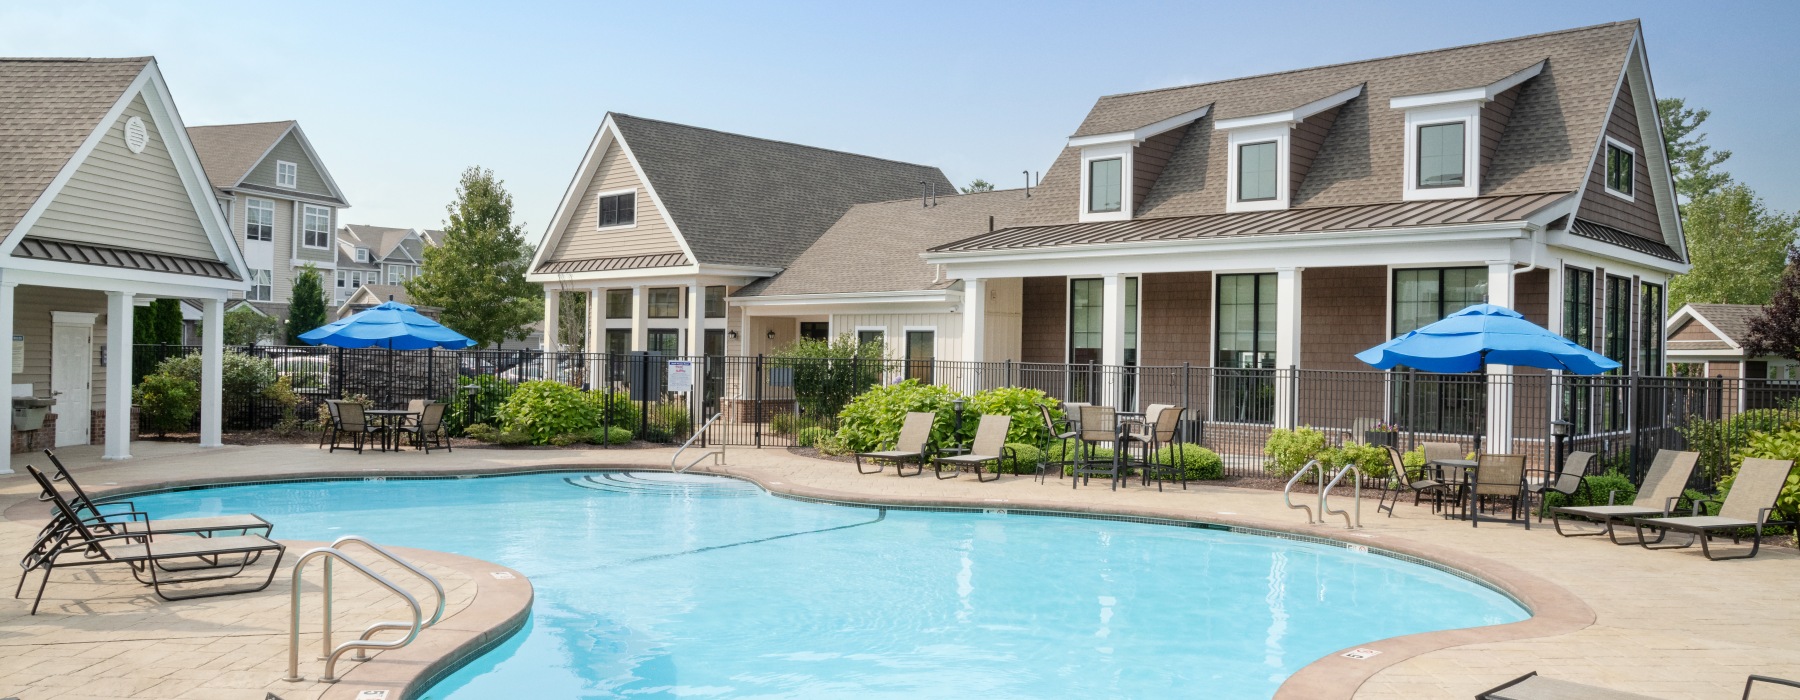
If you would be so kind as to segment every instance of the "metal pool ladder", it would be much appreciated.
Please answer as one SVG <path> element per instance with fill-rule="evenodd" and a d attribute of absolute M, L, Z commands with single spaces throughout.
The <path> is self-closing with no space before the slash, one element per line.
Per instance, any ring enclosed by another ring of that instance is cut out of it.
<path fill-rule="evenodd" d="M 691 461 L 684 465 L 678 464 L 682 453 L 690 447 L 697 440 L 705 435 L 709 427 L 721 417 L 723 413 L 715 413 L 707 419 L 693 435 L 689 437 L 671 458 L 671 468 L 674 473 L 683 473 L 709 456 L 713 457 L 715 466 L 722 465 L 725 454 L 725 445 L 712 446 L 701 445 L 702 452 Z"/>
<path fill-rule="evenodd" d="M 360 536 L 349 535 L 338 538 L 330 545 L 309 550 L 296 561 L 292 577 L 292 602 L 288 674 L 284 681 L 297 682 L 305 680 L 299 674 L 299 637 L 302 575 L 308 563 L 316 559 L 324 559 L 322 608 L 323 612 L 322 657 L 327 662 L 320 682 L 335 683 L 340 679 L 335 676 L 335 664 L 341 655 L 353 649 L 359 653 L 352 660 L 364 661 L 370 659 L 363 651 L 400 648 L 413 642 L 422 630 L 435 624 L 441 619 L 446 603 L 445 592 L 440 582 L 425 571 Z M 354 639 L 332 647 L 332 616 L 333 560 L 340 561 L 407 602 L 412 612 L 411 622 L 376 622 Z M 417 598 L 387 578 L 382 576 L 345 552 L 345 546 L 360 545 L 379 557 L 407 570 L 430 584 L 437 598 L 436 610 L 425 620 Z M 370 641 L 376 633 L 389 630 L 407 630 L 405 637 L 387 641 Z"/>
<path fill-rule="evenodd" d="M 1318 492 L 1318 516 L 1315 521 L 1313 508 L 1305 504 L 1294 504 L 1290 498 L 1297 483 L 1309 473 L 1316 471 L 1321 482 L 1325 482 L 1326 470 L 1316 459 L 1308 462 L 1290 478 L 1283 491 L 1284 503 L 1291 509 L 1305 510 L 1309 524 L 1324 524 L 1328 515 L 1341 515 L 1345 517 L 1347 529 L 1361 529 L 1360 514 L 1360 494 L 1361 472 L 1353 463 L 1338 471 Z M 1332 509 L 1329 504 L 1329 493 L 1346 474 L 1355 472 L 1353 503 L 1354 521 L 1351 511 Z"/>
<path fill-rule="evenodd" d="M 1292 476 L 1284 488 L 1284 503 L 1291 509 L 1306 510 L 1308 524 L 1315 524 L 1314 513 L 1309 506 L 1302 504 L 1296 505 L 1291 500 L 1291 494 L 1296 484 L 1308 473 L 1317 470 L 1320 474 L 1321 481 L 1323 477 L 1323 468 L 1317 460 L 1311 460 Z M 1323 513 L 1317 522 L 1323 522 Z M 1323 508 L 1323 501 L 1321 497 L 1321 508 Z"/>

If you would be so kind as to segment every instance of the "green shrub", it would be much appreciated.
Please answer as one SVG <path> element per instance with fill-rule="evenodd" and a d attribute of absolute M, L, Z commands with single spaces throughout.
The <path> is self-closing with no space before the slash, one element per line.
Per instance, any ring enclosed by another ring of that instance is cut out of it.
<path fill-rule="evenodd" d="M 814 445 L 821 453 L 828 455 L 847 455 L 852 452 L 835 433 L 828 430 L 825 434 L 819 436 Z"/>
<path fill-rule="evenodd" d="M 266 391 L 277 382 L 279 375 L 272 361 L 227 349 L 222 356 L 223 367 L 221 388 L 223 399 L 227 404 L 263 396 Z M 158 365 L 156 373 L 170 375 L 193 382 L 196 387 L 201 384 L 201 354 L 196 353 L 167 359 Z"/>
<path fill-rule="evenodd" d="M 831 339 L 815 339 L 801 338 L 775 352 L 768 362 L 771 368 L 785 368 L 791 372 L 797 407 L 802 414 L 820 419 L 819 424 L 824 424 L 856 396 L 869 388 L 879 386 L 886 363 L 882 344 L 878 342 L 859 342 L 854 335 L 846 333 Z"/>
<path fill-rule="evenodd" d="M 1303 426 L 1295 430 L 1280 428 L 1272 430 L 1265 444 L 1263 453 L 1271 458 L 1265 465 L 1265 470 L 1272 475 L 1284 479 L 1290 477 L 1312 460 L 1320 457 L 1326 448 L 1326 439 L 1322 432 L 1314 428 Z"/>
<path fill-rule="evenodd" d="M 684 442 L 693 432 L 688 405 L 683 402 L 660 402 L 648 406 L 648 423 L 644 430 L 644 439 L 654 442 Z"/>
<path fill-rule="evenodd" d="M 1402 454 L 1402 460 L 1407 472 L 1408 477 L 1415 479 L 1422 475 L 1425 463 L 1424 450 L 1422 446 Z"/>
<path fill-rule="evenodd" d="M 1181 464 L 1185 466 L 1185 479 L 1190 480 L 1217 480 L 1223 478 L 1223 459 L 1213 451 L 1196 444 L 1181 444 L 1178 450 L 1176 445 L 1167 445 L 1157 450 L 1152 457 L 1152 461 L 1158 464 L 1173 465 L 1179 456 Z"/>
<path fill-rule="evenodd" d="M 1038 465 L 1044 461 L 1044 451 L 1032 445 L 1023 443 L 1009 443 L 1005 446 L 1011 449 L 1011 453 L 999 462 L 987 465 L 987 469 L 991 472 L 1018 474 L 1036 474 Z"/>
<path fill-rule="evenodd" d="M 465 437 L 483 442 L 494 442 L 498 431 L 493 426 L 483 423 L 477 423 L 465 427 L 464 432 Z"/>
<path fill-rule="evenodd" d="M 516 446 L 534 444 L 534 439 L 529 433 L 507 430 L 503 430 L 496 433 L 494 443 L 505 446 Z"/>
<path fill-rule="evenodd" d="M 1007 442 L 1033 445 L 1044 444 L 1050 436 L 1043 420 L 1040 407 L 1049 407 L 1053 417 L 1060 419 L 1063 415 L 1057 400 L 1050 397 L 1041 390 L 1013 387 L 991 389 L 977 393 L 970 397 L 965 406 L 964 424 L 979 424 L 980 416 L 993 415 L 1008 415 L 1012 417 L 1008 431 Z"/>
<path fill-rule="evenodd" d="M 599 403 L 588 393 L 558 382 L 541 380 L 521 383 L 496 410 L 495 415 L 503 433 L 517 433 L 525 435 L 531 444 L 547 444 L 557 436 L 573 434 L 589 434 L 600 426 L 600 416 L 596 409 Z"/>
<path fill-rule="evenodd" d="M 1341 469 L 1350 464 L 1355 464 L 1365 477 L 1380 478 L 1387 477 L 1391 472 L 1391 461 L 1385 447 L 1357 442 L 1350 442 L 1343 445 L 1326 449 L 1318 456 L 1323 466 L 1332 470 Z"/>
<path fill-rule="evenodd" d="M 627 393 L 616 392 L 590 391 L 588 398 L 593 404 L 597 418 L 601 423 L 634 431 L 640 426 L 641 416 L 638 403 L 633 401 Z"/>
<path fill-rule="evenodd" d="M 829 429 L 821 427 L 808 427 L 800 430 L 797 434 L 795 441 L 798 446 L 803 447 L 813 447 L 817 445 L 820 439 L 833 434 Z"/>
<path fill-rule="evenodd" d="M 798 413 L 783 412 L 772 416 L 768 422 L 768 429 L 772 434 L 780 436 L 794 436 L 798 430 L 799 418 Z"/>
<path fill-rule="evenodd" d="M 1568 506 L 1607 505 L 1611 496 L 1611 502 L 1620 505 L 1629 505 L 1636 499 L 1637 489 L 1625 474 L 1615 471 L 1610 471 L 1603 474 L 1587 476 L 1586 483 L 1588 488 L 1587 492 L 1578 491 L 1572 498 L 1556 492 L 1547 492 L 1543 503 L 1546 509 Z"/>
<path fill-rule="evenodd" d="M 962 395 L 942 386 L 921 384 L 916 380 L 910 379 L 900 383 L 871 389 L 856 397 L 840 412 L 837 436 L 847 450 L 865 452 L 892 447 L 897 439 L 906 414 L 910 412 L 929 412 L 937 414 L 928 444 L 933 449 L 959 444 L 973 434 L 976 421 L 964 419 L 962 436 L 952 435 L 955 418 L 952 401 Z"/>
<path fill-rule="evenodd" d="M 1720 420 L 1692 419 L 1688 425 L 1679 429 L 1687 443 L 1687 449 L 1699 453 L 1699 464 L 1704 468 L 1734 466 L 1742 460 L 1732 453 L 1733 449 L 1746 444 L 1754 433 L 1770 433 L 1800 430 L 1800 422 L 1793 419 L 1792 414 L 1778 409 L 1754 409 Z"/>
<path fill-rule="evenodd" d="M 453 434 L 467 434 L 467 429 L 475 424 L 496 425 L 499 421 L 496 415 L 497 409 L 513 392 L 515 385 L 490 375 L 458 378 L 458 391 L 437 400 L 447 406 L 444 419 L 446 429 Z"/>
<path fill-rule="evenodd" d="M 596 429 L 588 437 L 587 442 L 592 444 L 619 445 L 631 442 L 635 436 L 634 432 L 626 428 L 614 426 Z"/>
<path fill-rule="evenodd" d="M 146 376 L 134 390 L 133 400 L 140 408 L 140 428 L 155 431 L 160 436 L 166 436 L 169 431 L 187 432 L 191 427 L 200 402 L 200 389 L 198 383 L 181 377 L 159 372 Z"/>
<path fill-rule="evenodd" d="M 592 435 L 587 435 L 576 433 L 554 436 L 548 443 L 555 446 L 568 446 L 587 443 Z"/>
<path fill-rule="evenodd" d="M 1719 482 L 1719 491 L 1722 499 L 1733 484 L 1744 459 L 1751 458 L 1779 459 L 1800 462 L 1800 429 L 1753 433 L 1749 438 L 1748 445 L 1734 453 L 1732 473 Z M 1789 517 L 1771 519 L 1787 519 L 1800 514 L 1800 469 L 1791 470 L 1775 503 L 1778 515 Z"/>

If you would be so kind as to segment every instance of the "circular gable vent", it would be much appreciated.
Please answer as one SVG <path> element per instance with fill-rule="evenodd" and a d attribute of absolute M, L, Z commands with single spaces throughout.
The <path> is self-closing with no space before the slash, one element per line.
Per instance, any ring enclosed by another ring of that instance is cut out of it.
<path fill-rule="evenodd" d="M 139 117 L 132 116 L 124 124 L 124 140 L 129 150 L 134 153 L 142 153 L 147 145 L 149 137 L 145 124 Z"/>

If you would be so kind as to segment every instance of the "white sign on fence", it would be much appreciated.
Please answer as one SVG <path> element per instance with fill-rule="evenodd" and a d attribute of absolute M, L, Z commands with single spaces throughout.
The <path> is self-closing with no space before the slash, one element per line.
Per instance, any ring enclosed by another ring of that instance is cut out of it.
<path fill-rule="evenodd" d="M 685 360 L 672 360 L 668 362 L 666 390 L 672 392 L 690 392 L 693 387 L 693 378 L 694 362 Z"/>

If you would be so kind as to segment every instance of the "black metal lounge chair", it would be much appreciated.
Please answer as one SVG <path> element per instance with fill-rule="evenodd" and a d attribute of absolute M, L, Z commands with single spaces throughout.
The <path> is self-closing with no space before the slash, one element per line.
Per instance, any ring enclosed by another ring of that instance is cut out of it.
<path fill-rule="evenodd" d="M 25 578 L 36 568 L 44 572 L 30 613 L 35 616 L 52 573 L 59 568 L 102 565 L 126 565 L 140 583 L 151 586 L 158 597 L 171 601 L 211 597 L 264 590 L 271 584 L 286 547 L 258 534 L 214 537 L 164 536 L 148 533 L 101 534 L 89 527 L 43 473 L 30 465 L 25 468 L 50 497 L 69 526 L 57 532 L 42 550 L 27 554 L 15 598 L 21 593 Z M 182 593 L 165 590 L 165 586 L 234 578 L 268 551 L 276 554 L 265 579 L 260 584 Z M 164 562 L 198 560 L 202 564 L 181 567 L 182 574 L 170 578 Z"/>
<path fill-rule="evenodd" d="M 1665 517 L 1674 512 L 1684 495 L 1685 486 L 1698 459 L 1698 453 L 1660 449 L 1654 460 L 1632 505 L 1618 505 L 1611 503 L 1617 492 L 1609 493 L 1609 504 L 1605 506 L 1568 506 L 1551 509 L 1552 521 L 1558 534 L 1567 537 L 1607 535 L 1615 544 L 1627 545 L 1634 542 L 1619 542 L 1614 525 L 1629 522 L 1634 518 Z M 1565 516 L 1602 524 L 1602 530 L 1588 532 L 1566 532 L 1561 525 Z"/>
<path fill-rule="evenodd" d="M 1434 497 L 1434 511 L 1441 505 L 1442 497 L 1447 493 L 1448 485 L 1421 472 L 1420 478 L 1415 479 L 1407 473 L 1403 456 L 1394 446 L 1386 446 L 1385 450 L 1390 461 L 1391 477 L 1390 488 L 1384 491 L 1378 504 L 1378 512 L 1383 509 L 1387 510 L 1390 518 L 1394 516 L 1394 510 L 1404 493 L 1409 490 L 1415 494 L 1415 507 L 1419 504 L 1424 494 L 1432 493 Z M 1385 502 L 1390 491 L 1393 495 L 1393 503 Z"/>
<path fill-rule="evenodd" d="M 1475 700 L 1659 700 L 1655 697 L 1614 690 L 1568 681 L 1543 677 L 1534 671 L 1475 696 Z M 1749 700 L 1754 686 L 1759 683 L 1800 689 L 1800 682 L 1750 674 L 1746 680 L 1742 700 Z"/>
<path fill-rule="evenodd" d="M 128 517 L 116 517 L 100 509 L 104 507 L 123 507 L 124 511 L 115 511 L 115 514 L 136 511 L 134 504 L 128 500 L 101 504 L 94 502 L 51 450 L 43 450 L 56 469 L 50 481 L 66 484 L 73 493 L 73 498 L 67 499 L 74 512 L 82 517 L 87 526 L 102 534 L 136 533 L 169 534 L 192 534 L 204 537 L 234 531 L 238 534 L 257 534 L 268 536 L 272 531 L 273 524 L 255 514 L 233 514 L 190 518 L 135 520 Z M 65 525 L 60 513 L 55 513 L 45 532 Z M 51 493 L 42 493 L 38 500 L 47 502 L 53 499 Z"/>
<path fill-rule="evenodd" d="M 1685 517 L 1639 518 L 1633 520 L 1641 546 L 1650 549 L 1666 549 L 1692 546 L 1694 540 L 1699 540 L 1704 554 L 1710 561 L 1750 558 L 1758 553 L 1764 530 L 1771 526 L 1793 526 L 1794 520 L 1772 521 L 1768 518 L 1776 511 L 1774 506 L 1794 464 L 1791 460 L 1748 458 L 1743 463 L 1716 516 L 1696 515 Z M 1734 544 L 1740 544 L 1745 530 L 1750 530 L 1752 545 L 1748 553 L 1728 556 L 1711 555 L 1709 543 L 1715 533 L 1725 532 L 1731 535 Z M 1686 544 L 1657 546 L 1669 530 L 1692 535 Z M 1658 530 L 1660 535 L 1654 540 L 1646 540 L 1643 530 L 1647 527 Z"/>
<path fill-rule="evenodd" d="M 914 475 L 921 473 L 927 457 L 931 429 L 937 414 L 929 412 L 909 412 L 905 417 L 894 449 L 855 454 L 854 459 L 859 473 L 866 474 L 880 473 L 886 464 L 892 463 L 895 467 L 897 476 L 909 476 L 903 471 L 906 464 L 912 461 L 916 467 Z M 864 469 L 863 462 L 866 458 L 876 466 L 872 471 Z"/>
<path fill-rule="evenodd" d="M 934 460 L 934 469 L 939 479 L 955 478 L 962 467 L 970 466 L 974 468 L 978 481 L 999 480 L 999 468 L 1005 459 L 1016 459 L 1016 453 L 1004 443 L 1010 427 L 1011 415 L 983 415 L 968 452 L 964 454 L 940 457 Z M 984 467 L 991 463 L 995 465 L 995 478 L 983 480 Z M 949 476 L 944 476 L 946 466 L 951 467 Z"/>

